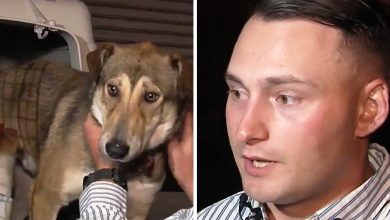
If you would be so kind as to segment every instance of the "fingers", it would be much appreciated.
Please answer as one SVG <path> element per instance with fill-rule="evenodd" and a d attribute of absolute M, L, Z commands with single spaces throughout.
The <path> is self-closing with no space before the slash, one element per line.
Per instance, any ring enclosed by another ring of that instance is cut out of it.
<path fill-rule="evenodd" d="M 193 183 L 193 130 L 192 113 L 187 113 L 185 117 L 183 128 L 183 135 L 181 139 L 176 138 L 172 140 L 168 143 L 168 159 L 169 165 L 174 176 L 179 184 L 185 192 L 190 200 L 192 201 Z"/>
<path fill-rule="evenodd" d="M 90 149 L 98 149 L 99 147 L 99 143 L 102 131 L 102 129 L 98 123 L 94 120 L 90 114 L 89 113 L 84 124 L 84 134 L 85 136 Z"/>
<path fill-rule="evenodd" d="M 179 142 L 178 138 L 176 138 L 172 139 L 170 142 L 169 140 L 168 147 L 169 152 L 170 150 L 175 148 L 179 146 L 180 142 Z"/>
<path fill-rule="evenodd" d="M 184 124 L 183 138 L 184 140 L 188 140 L 190 137 L 192 140 L 193 134 L 193 114 L 192 112 L 188 112 L 185 117 Z"/>
<path fill-rule="evenodd" d="M 102 133 L 102 129 L 101 127 L 89 113 L 84 123 L 83 129 L 85 138 L 89 149 L 93 160 L 95 163 L 97 169 L 109 168 L 113 168 L 118 166 L 118 164 L 110 159 L 105 155 L 101 152 L 100 145 L 100 138 Z"/>
<path fill-rule="evenodd" d="M 168 144 L 168 150 L 170 150 L 173 148 L 179 147 L 180 146 L 182 142 L 192 142 L 193 140 L 193 113 L 191 112 L 187 112 L 185 116 L 184 122 L 183 125 L 183 133 L 181 138 L 175 138 L 171 140 Z"/>

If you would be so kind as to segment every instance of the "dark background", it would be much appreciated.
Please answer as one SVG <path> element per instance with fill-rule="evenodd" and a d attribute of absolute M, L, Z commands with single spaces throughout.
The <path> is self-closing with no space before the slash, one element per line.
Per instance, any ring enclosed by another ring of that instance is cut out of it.
<path fill-rule="evenodd" d="M 203 0 L 198 0 L 198 48 L 197 52 L 198 56 L 198 82 L 198 139 L 197 143 L 198 159 L 198 190 L 198 210 L 199 210 L 232 194 L 242 190 L 240 178 L 238 171 L 235 164 L 228 140 L 225 123 L 225 112 L 226 92 L 227 88 L 225 84 L 224 76 L 230 57 L 233 47 L 241 29 L 245 22 L 250 16 L 253 10 L 256 1 L 252 0 L 248 1 L 230 0 L 215 0 L 211 1 Z M 386 146 L 390 145 L 389 124 L 388 120 L 383 127 L 372 137 L 374 141 Z"/>
<path fill-rule="evenodd" d="M 255 1 L 224 0 L 198 0 L 197 30 L 198 46 L 197 50 L 198 86 L 197 90 L 198 94 L 198 126 L 198 138 L 197 142 L 198 160 L 198 180 L 197 184 L 198 188 L 198 211 L 209 205 L 233 193 L 241 190 L 241 183 L 237 169 L 229 145 L 225 123 L 225 105 L 227 88 L 225 84 L 224 75 L 236 40 L 245 22 L 250 16 Z"/>

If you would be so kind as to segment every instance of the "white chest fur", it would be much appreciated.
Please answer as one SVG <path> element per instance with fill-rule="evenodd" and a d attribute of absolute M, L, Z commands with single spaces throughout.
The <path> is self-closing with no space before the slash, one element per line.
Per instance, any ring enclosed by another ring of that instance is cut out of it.
<path fill-rule="evenodd" d="M 65 199 L 62 201 L 71 201 L 75 199 L 78 199 L 83 189 L 83 178 L 90 173 L 94 171 L 92 170 L 83 170 L 72 168 L 70 168 L 65 171 L 64 178 L 64 182 L 62 186 L 63 198 Z"/>

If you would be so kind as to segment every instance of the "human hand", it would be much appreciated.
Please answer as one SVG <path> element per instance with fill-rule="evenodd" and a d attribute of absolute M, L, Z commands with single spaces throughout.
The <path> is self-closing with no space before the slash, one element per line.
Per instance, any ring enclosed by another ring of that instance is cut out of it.
<path fill-rule="evenodd" d="M 183 135 L 180 139 L 176 138 L 172 140 L 168 143 L 168 159 L 169 165 L 174 176 L 190 200 L 193 201 L 193 117 L 192 112 L 188 112 L 185 117 Z"/>
<path fill-rule="evenodd" d="M 102 131 L 101 127 L 96 121 L 91 114 L 88 114 L 83 126 L 84 136 L 91 154 L 92 158 L 95 163 L 97 169 L 110 168 L 114 168 L 118 167 L 118 163 L 110 159 L 100 151 L 100 147 L 99 144 Z"/>

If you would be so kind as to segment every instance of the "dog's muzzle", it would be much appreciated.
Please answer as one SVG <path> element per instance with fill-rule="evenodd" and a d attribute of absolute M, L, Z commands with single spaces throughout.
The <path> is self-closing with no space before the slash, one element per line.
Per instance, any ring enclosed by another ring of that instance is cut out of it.
<path fill-rule="evenodd" d="M 107 143 L 105 148 L 108 155 L 109 156 L 114 159 L 121 159 L 125 157 L 128 153 L 129 151 L 129 147 L 126 142 L 116 139 L 114 139 L 108 142 Z"/>

